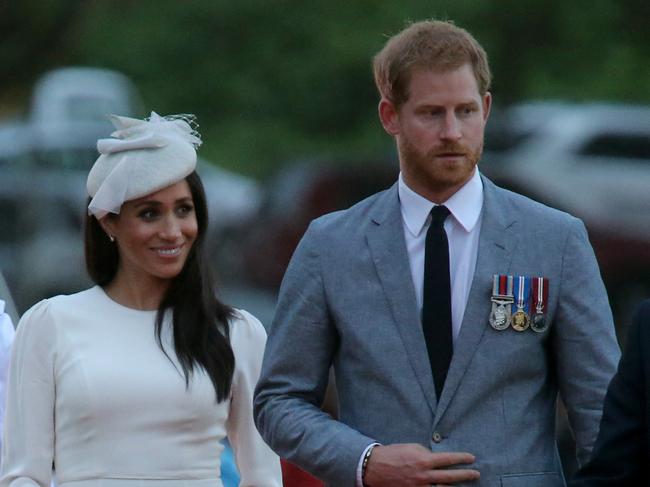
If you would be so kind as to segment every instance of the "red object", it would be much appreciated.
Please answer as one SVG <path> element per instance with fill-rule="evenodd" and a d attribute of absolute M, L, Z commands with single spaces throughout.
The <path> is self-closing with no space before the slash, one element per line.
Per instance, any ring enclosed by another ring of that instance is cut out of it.
<path fill-rule="evenodd" d="M 324 487 L 324 483 L 312 476 L 286 460 L 282 459 L 281 464 L 283 480 L 283 487 Z"/>

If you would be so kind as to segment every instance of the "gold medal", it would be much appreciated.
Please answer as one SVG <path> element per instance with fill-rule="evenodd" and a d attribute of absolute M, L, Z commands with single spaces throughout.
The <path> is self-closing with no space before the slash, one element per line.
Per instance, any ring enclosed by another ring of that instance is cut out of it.
<path fill-rule="evenodd" d="M 530 325 L 530 318 L 525 309 L 528 296 L 527 279 L 523 276 L 519 276 L 517 279 L 518 283 L 517 288 L 517 299 L 516 303 L 517 311 L 514 312 L 512 316 L 512 328 L 518 332 L 522 332 L 528 329 Z"/>
<path fill-rule="evenodd" d="M 517 310 L 512 317 L 512 328 L 517 331 L 522 332 L 528 329 L 530 325 L 530 319 L 527 313 L 522 309 Z"/>

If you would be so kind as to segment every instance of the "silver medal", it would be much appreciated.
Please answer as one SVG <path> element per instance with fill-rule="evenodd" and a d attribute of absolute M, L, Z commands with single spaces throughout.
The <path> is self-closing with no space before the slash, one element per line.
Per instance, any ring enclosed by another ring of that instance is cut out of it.
<path fill-rule="evenodd" d="M 537 284 L 537 293 L 535 301 L 535 313 L 531 316 L 530 328 L 535 332 L 542 333 L 548 330 L 550 324 L 547 319 L 544 310 L 545 304 L 544 300 L 545 288 L 545 280 L 541 276 L 536 278 Z"/>
<path fill-rule="evenodd" d="M 489 318 L 489 322 L 493 329 L 500 331 L 507 329 L 511 324 L 511 318 L 512 312 L 511 308 L 514 301 L 513 290 L 513 276 L 506 276 L 506 284 L 504 290 L 507 294 L 500 294 L 499 281 L 502 276 L 493 275 L 492 304 L 491 312 Z"/>
<path fill-rule="evenodd" d="M 493 296 L 491 300 L 492 302 L 492 310 L 489 319 L 490 325 L 496 330 L 501 331 L 507 329 L 511 323 L 511 306 L 514 300 L 506 296 Z"/>
<path fill-rule="evenodd" d="M 530 328 L 537 333 L 541 333 L 545 332 L 548 328 L 548 324 L 544 313 L 540 312 L 536 312 L 532 317 L 530 324 Z"/>

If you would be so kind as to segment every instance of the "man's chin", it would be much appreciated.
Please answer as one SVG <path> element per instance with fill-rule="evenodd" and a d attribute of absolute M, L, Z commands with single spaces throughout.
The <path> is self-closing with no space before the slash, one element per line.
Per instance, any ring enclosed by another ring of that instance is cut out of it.
<path fill-rule="evenodd" d="M 461 187 L 463 185 L 473 176 L 475 165 L 469 166 L 466 164 L 451 164 L 447 165 L 439 166 L 433 174 L 430 174 L 429 181 L 432 186 L 436 187 L 437 190 L 447 190 Z"/>

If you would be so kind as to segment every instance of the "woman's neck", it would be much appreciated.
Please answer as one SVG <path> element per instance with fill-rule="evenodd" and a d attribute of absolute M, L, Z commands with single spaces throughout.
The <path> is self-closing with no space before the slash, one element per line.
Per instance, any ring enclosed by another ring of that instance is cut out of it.
<path fill-rule="evenodd" d="M 107 295 L 116 302 L 127 307 L 140 310 L 154 310 L 158 309 L 169 286 L 171 281 L 167 279 L 160 279 L 150 275 L 144 276 L 126 272 L 122 269 L 118 269 L 116 276 L 104 289 Z"/>

